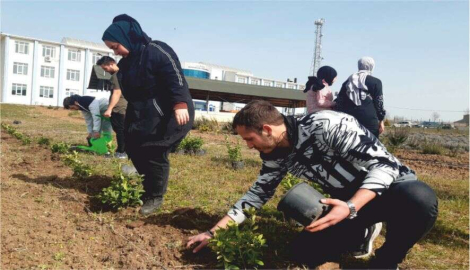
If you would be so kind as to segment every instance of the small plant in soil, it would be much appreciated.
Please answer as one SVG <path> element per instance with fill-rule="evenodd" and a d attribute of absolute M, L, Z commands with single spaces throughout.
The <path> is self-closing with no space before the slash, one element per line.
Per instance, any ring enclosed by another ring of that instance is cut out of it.
<path fill-rule="evenodd" d="M 203 152 L 202 147 L 204 143 L 203 139 L 198 137 L 194 137 L 186 136 L 181 142 L 177 149 L 177 151 L 182 151 L 189 154 L 200 154 Z"/>
<path fill-rule="evenodd" d="M 405 143 L 409 136 L 409 129 L 405 128 L 394 128 L 390 130 L 386 137 L 388 139 L 386 140 L 387 150 L 392 153 L 394 153 L 396 149 L 400 148 L 401 145 Z"/>
<path fill-rule="evenodd" d="M 437 143 L 433 142 L 426 142 L 421 145 L 421 152 L 424 154 L 432 154 L 439 155 L 443 154 L 444 150 L 444 147 L 441 145 Z"/>
<path fill-rule="evenodd" d="M 128 176 L 124 175 L 121 169 L 121 165 L 119 163 L 118 172 L 114 177 L 109 187 L 103 189 L 101 193 L 97 197 L 101 202 L 110 206 L 115 209 L 120 209 L 124 207 L 142 205 L 143 203 L 141 199 L 141 196 L 144 192 L 142 183 L 143 179 L 141 175 L 135 174 Z"/>
<path fill-rule="evenodd" d="M 281 182 L 280 184 L 284 191 L 284 193 L 285 193 L 290 190 L 293 186 L 302 182 L 303 182 L 303 180 L 294 176 L 293 174 L 287 173 L 287 174 Z"/>
<path fill-rule="evenodd" d="M 241 226 L 232 221 L 228 225 L 226 229 L 218 229 L 214 237 L 209 242 L 209 246 L 216 255 L 219 266 L 228 269 L 253 269 L 265 265 L 262 260 L 263 250 L 266 246 L 266 240 L 262 234 L 257 232 L 258 228 L 254 207 L 244 211 L 248 218 Z"/>
<path fill-rule="evenodd" d="M 51 142 L 49 138 L 43 137 L 39 137 L 41 138 L 38 138 L 37 142 L 39 145 L 48 146 L 52 143 Z"/>
<path fill-rule="evenodd" d="M 64 164 L 72 168 L 73 172 L 73 176 L 74 176 L 81 179 L 87 178 L 93 175 L 93 169 L 88 165 L 83 163 L 78 157 L 78 153 L 74 150 L 73 152 L 64 156 Z"/>
<path fill-rule="evenodd" d="M 69 152 L 70 146 L 70 145 L 64 142 L 60 142 L 51 145 L 51 151 L 54 153 L 65 154 Z"/>
<path fill-rule="evenodd" d="M 242 169 L 244 166 L 244 162 L 242 161 L 241 148 L 239 141 L 237 141 L 237 144 L 233 146 L 232 145 L 229 141 L 227 135 L 225 138 L 228 156 L 233 168 L 236 169 Z"/>

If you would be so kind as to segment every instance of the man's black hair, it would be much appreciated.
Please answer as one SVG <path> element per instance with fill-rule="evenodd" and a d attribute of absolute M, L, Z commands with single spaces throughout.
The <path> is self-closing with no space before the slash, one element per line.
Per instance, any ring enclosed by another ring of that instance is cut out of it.
<path fill-rule="evenodd" d="M 116 63 L 115 59 L 109 56 L 104 56 L 98 60 L 96 64 L 101 66 L 102 65 L 106 65 L 114 63 Z"/>

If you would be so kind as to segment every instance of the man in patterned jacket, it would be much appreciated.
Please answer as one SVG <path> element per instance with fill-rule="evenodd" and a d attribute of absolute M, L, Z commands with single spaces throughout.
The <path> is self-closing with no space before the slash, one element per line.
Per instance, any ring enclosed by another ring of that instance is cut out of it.
<path fill-rule="evenodd" d="M 353 249 L 363 240 L 365 229 L 378 222 L 385 222 L 387 226 L 386 241 L 372 259 L 370 267 L 377 269 L 396 269 L 410 248 L 431 229 L 437 217 L 437 199 L 433 190 L 426 184 L 417 180 L 415 173 L 387 151 L 385 147 L 365 128 L 352 116 L 334 111 L 320 111 L 298 119 L 282 116 L 273 105 L 265 101 L 252 101 L 236 114 L 232 126 L 246 142 L 249 148 L 254 148 L 259 151 L 263 164 L 257 180 L 248 191 L 210 231 L 191 237 L 186 246 L 201 242 L 194 250 L 195 253 L 205 246 L 218 228 L 225 228 L 229 221 L 242 222 L 246 219 L 242 209 L 251 207 L 260 208 L 273 196 L 278 185 L 287 173 L 318 183 L 332 198 L 321 201 L 331 206 L 331 210 L 328 214 L 307 226 L 297 239 L 292 242 L 292 253 L 295 259 L 312 267 L 319 265 Z"/>

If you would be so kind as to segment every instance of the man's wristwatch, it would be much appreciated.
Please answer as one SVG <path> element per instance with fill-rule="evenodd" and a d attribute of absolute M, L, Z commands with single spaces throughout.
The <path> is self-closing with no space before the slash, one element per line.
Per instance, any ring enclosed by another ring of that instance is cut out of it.
<path fill-rule="evenodd" d="M 349 216 L 346 218 L 351 219 L 355 219 L 353 218 L 357 217 L 357 213 L 355 205 L 350 201 L 348 201 L 346 202 L 348 207 L 350 211 Z"/>

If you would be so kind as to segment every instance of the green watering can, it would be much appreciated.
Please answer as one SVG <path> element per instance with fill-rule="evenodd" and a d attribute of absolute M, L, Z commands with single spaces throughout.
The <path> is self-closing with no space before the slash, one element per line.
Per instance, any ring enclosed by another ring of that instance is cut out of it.
<path fill-rule="evenodd" d="M 102 132 L 101 137 L 99 138 L 91 138 L 90 140 L 91 146 L 77 146 L 77 148 L 84 150 L 91 151 L 101 155 L 107 154 L 109 151 L 107 146 L 110 141 L 112 141 L 112 136 L 110 132 Z"/>

